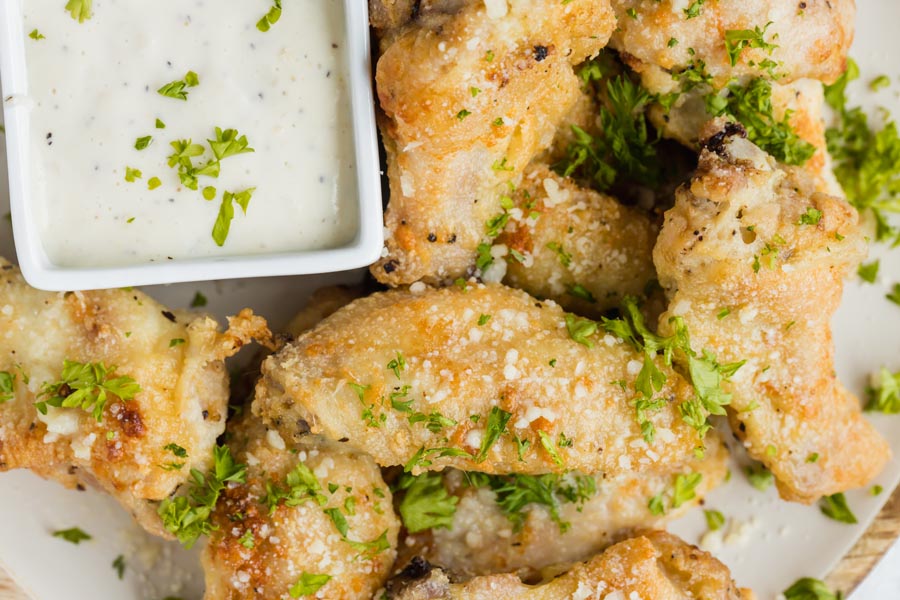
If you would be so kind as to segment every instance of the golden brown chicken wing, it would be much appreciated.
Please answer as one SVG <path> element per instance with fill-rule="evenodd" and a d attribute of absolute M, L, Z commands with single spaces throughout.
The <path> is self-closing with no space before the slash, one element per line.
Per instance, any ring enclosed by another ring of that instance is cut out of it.
<path fill-rule="evenodd" d="M 346 445 L 311 436 L 289 447 L 275 430 L 269 430 L 252 417 L 228 425 L 229 441 L 237 460 L 247 465 L 246 483 L 228 487 L 219 500 L 212 521 L 215 526 L 203 554 L 206 588 L 205 600 L 236 600 L 253 597 L 259 600 L 308 597 L 350 600 L 369 598 L 383 585 L 395 559 L 399 521 L 393 510 L 391 493 L 371 457 L 351 450 Z"/>
<path fill-rule="evenodd" d="M 217 323 L 209 317 L 178 311 L 172 312 L 141 292 L 120 290 L 59 293 L 42 292 L 28 286 L 17 269 L 0 258 L 0 375 L 12 385 L 10 393 L 0 393 L 0 470 L 26 468 L 69 487 L 95 485 L 119 499 L 149 531 L 165 536 L 152 502 L 165 499 L 189 478 L 190 469 L 207 470 L 216 438 L 224 431 L 228 396 L 228 377 L 223 361 L 253 337 L 266 340 L 269 335 L 264 320 L 248 310 L 229 320 L 229 330 L 219 334 Z"/>
<path fill-rule="evenodd" d="M 783 498 L 803 502 L 864 485 L 882 469 L 890 454 L 887 443 L 862 416 L 858 401 L 835 377 L 830 319 L 840 300 L 843 278 L 858 262 L 866 250 L 856 211 L 840 198 L 809 191 L 813 186 L 778 168 L 773 159 L 743 138 L 740 126 L 718 122 L 709 128 L 695 179 L 678 192 L 675 207 L 668 212 L 653 255 L 662 284 L 670 298 L 669 312 L 660 318 L 660 330 L 669 329 L 669 316 L 681 316 L 688 325 L 694 344 L 719 352 L 719 360 L 747 360 L 728 387 L 733 396 L 729 413 L 733 428 L 751 455 L 772 470 Z"/>
<path fill-rule="evenodd" d="M 671 0 L 648 2 L 641 0 L 612 0 L 619 25 L 609 44 L 621 53 L 626 62 L 643 77 L 645 85 L 652 90 L 659 89 L 676 74 L 703 64 L 716 89 L 723 87 L 733 79 L 776 75 L 782 83 L 810 77 L 831 84 L 843 72 L 848 51 L 853 39 L 855 12 L 855 0 L 835 0 L 798 3 L 773 0 L 748 0 L 736 3 Z"/>
<path fill-rule="evenodd" d="M 694 506 L 726 477 L 728 450 L 717 436 L 711 434 L 705 458 L 692 461 L 681 473 L 638 475 L 627 474 L 616 477 L 565 475 L 489 477 L 452 470 L 443 473 L 443 484 L 451 495 L 458 498 L 450 525 L 410 533 L 401 547 L 404 554 L 419 556 L 457 576 L 470 577 L 495 573 L 514 572 L 527 580 L 533 580 L 544 568 L 587 559 L 635 529 L 659 526 Z M 411 499 L 401 499 L 401 515 L 408 509 L 414 529 L 416 510 L 425 510 L 417 504 L 423 495 L 415 493 L 427 484 L 418 478 L 441 478 L 440 474 L 428 473 L 418 476 Z M 669 495 L 677 487 L 689 491 L 673 505 Z M 650 509 L 650 500 L 659 496 L 659 508 Z"/>
<path fill-rule="evenodd" d="M 692 396 L 692 387 L 659 359 L 652 360 L 668 376 L 658 395 L 666 401 L 648 417 L 658 433 L 649 445 L 635 416 L 632 385 L 642 368 L 644 357 L 618 338 L 598 332 L 598 324 L 565 314 L 554 302 L 539 302 L 525 293 L 498 285 L 467 284 L 464 288 L 429 289 L 420 283 L 410 289 L 380 293 L 351 303 L 265 361 L 252 410 L 288 439 L 301 439 L 309 430 L 371 454 L 381 466 L 404 465 L 415 472 L 448 467 L 492 473 L 541 473 L 575 470 L 612 476 L 626 472 L 671 471 L 686 463 L 699 441 L 696 432 L 682 420 L 678 406 Z"/>
<path fill-rule="evenodd" d="M 490 250 L 479 252 L 478 265 L 485 280 L 498 280 L 540 298 L 552 299 L 568 310 L 595 316 L 620 305 L 624 296 L 641 296 L 650 282 L 657 278 L 652 261 L 652 248 L 659 230 L 647 213 L 621 204 L 611 197 L 579 186 L 573 180 L 559 176 L 545 165 L 533 163 L 525 172 L 522 183 L 515 195 L 516 206 L 509 210 L 509 222 Z"/>
<path fill-rule="evenodd" d="M 572 66 L 601 50 L 615 25 L 609 0 L 581 0 L 569 3 L 545 2 L 541 0 L 470 3 L 435 29 L 412 25 L 390 44 L 378 62 L 376 76 L 379 100 L 385 116 L 381 127 L 388 156 L 391 197 L 385 217 L 387 232 L 385 255 L 371 269 L 376 278 L 391 285 L 409 284 L 421 279 L 431 283 L 453 280 L 474 270 L 477 245 L 492 236 L 487 222 L 502 212 L 500 198 L 518 179 L 535 154 L 548 147 L 560 123 L 578 97 L 580 85 Z"/>
<path fill-rule="evenodd" d="M 441 570 L 432 568 L 423 561 L 414 563 L 403 575 L 389 585 L 388 597 L 397 600 L 543 600 L 566 598 L 581 600 L 629 600 L 633 598 L 660 600 L 752 600 L 754 596 L 751 590 L 736 587 L 728 568 L 711 555 L 664 532 L 654 531 L 620 542 L 585 563 L 577 564 L 563 574 L 536 585 L 525 584 L 514 574 L 481 576 L 464 583 L 451 583 L 450 578 Z"/>

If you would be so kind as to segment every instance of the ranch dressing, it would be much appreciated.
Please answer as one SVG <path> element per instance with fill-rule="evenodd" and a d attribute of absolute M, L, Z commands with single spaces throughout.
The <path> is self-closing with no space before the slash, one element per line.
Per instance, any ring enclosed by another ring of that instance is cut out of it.
<path fill-rule="evenodd" d="M 27 56 L 31 113 L 32 196 L 46 253 L 58 266 L 105 267 L 190 258 L 298 251 L 342 246 L 354 238 L 358 224 L 349 94 L 345 68 L 342 0 L 284 0 L 282 17 L 264 33 L 256 25 L 275 3 L 271 0 L 93 0 L 91 17 L 80 24 L 64 8 L 66 0 L 28 0 L 24 3 Z M 219 160 L 219 177 L 197 176 L 198 190 L 189 189 L 169 162 L 175 140 L 189 140 L 203 146 L 203 154 L 190 159 L 197 169 L 215 158 L 207 139 L 215 140 L 215 128 L 235 129 L 253 150 Z M 244 214 L 238 201 L 232 200 L 233 218 L 221 248 L 211 235 L 226 191 L 236 193 L 255 187 Z M 187 100 L 163 96 L 157 90 L 188 75 L 195 72 L 199 85 L 183 87 Z M 135 149 L 138 138 L 153 136 L 145 150 Z M 204 188 L 216 188 L 213 200 L 204 199 Z M 152 177 L 159 179 L 159 186 L 149 190 Z"/>

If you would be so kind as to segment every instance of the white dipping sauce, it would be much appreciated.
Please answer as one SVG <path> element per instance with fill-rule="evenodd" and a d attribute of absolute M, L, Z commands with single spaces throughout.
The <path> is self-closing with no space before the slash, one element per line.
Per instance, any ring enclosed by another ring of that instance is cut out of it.
<path fill-rule="evenodd" d="M 32 192 L 44 247 L 51 262 L 60 266 L 103 267 L 190 258 L 284 252 L 336 247 L 350 242 L 358 229 L 357 194 L 341 0 L 286 0 L 281 18 L 265 34 L 255 24 L 273 5 L 272 0 L 94 0 L 92 17 L 82 23 L 72 19 L 63 0 L 27 0 L 24 4 L 26 33 L 36 29 L 44 39 L 26 38 L 31 120 Z M 237 129 L 256 151 L 222 159 L 219 178 L 200 176 L 198 191 L 183 186 L 176 170 L 167 164 L 174 140 L 189 139 L 204 146 L 205 154 L 192 160 L 199 167 L 213 157 L 208 142 L 217 127 Z M 220 248 L 210 235 L 225 191 L 237 192 L 256 187 L 245 215 L 236 202 L 228 238 Z M 183 77 L 189 70 L 199 75 L 199 86 L 186 88 L 187 101 L 161 96 L 157 89 Z M 125 180 L 126 167 L 141 170 L 142 177 L 131 184 Z M 152 135 L 152 143 L 142 151 L 135 150 L 136 139 Z M 206 201 L 201 192 L 207 185 L 217 188 L 214 200 Z M 148 181 L 157 176 L 162 184 L 148 190 Z M 156 129 L 157 119 L 166 125 Z"/>

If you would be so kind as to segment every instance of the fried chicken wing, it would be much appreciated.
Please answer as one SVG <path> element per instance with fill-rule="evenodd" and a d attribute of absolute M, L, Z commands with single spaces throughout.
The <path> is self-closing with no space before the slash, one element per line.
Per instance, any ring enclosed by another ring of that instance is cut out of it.
<path fill-rule="evenodd" d="M 597 324 L 568 315 L 552 302 L 542 303 L 522 292 L 499 285 L 468 284 L 461 288 L 429 289 L 420 283 L 412 289 L 380 293 L 351 303 L 265 361 L 252 410 L 289 439 L 299 439 L 310 431 L 370 453 L 381 466 L 404 465 L 416 472 L 449 467 L 492 473 L 540 473 L 569 470 L 614 475 L 625 472 L 670 471 L 685 463 L 698 443 L 697 433 L 680 418 L 678 405 L 692 395 L 691 385 L 658 360 L 668 380 L 659 394 L 670 401 L 650 418 L 659 432 L 651 447 L 644 441 L 625 382 L 634 381 L 644 356 L 613 336 L 592 336 Z"/>
<path fill-rule="evenodd" d="M 626 62 L 644 77 L 645 86 L 652 90 L 660 88 L 652 80 L 672 82 L 672 74 L 694 67 L 702 61 L 716 88 L 721 88 L 734 78 L 770 76 L 769 68 L 774 68 L 783 84 L 804 77 L 831 83 L 844 71 L 848 51 L 853 39 L 855 12 L 855 0 L 833 0 L 798 3 L 767 0 L 748 0 L 738 3 L 708 2 L 704 4 L 682 0 L 664 0 L 660 3 L 640 0 L 612 0 L 619 24 L 609 44 L 621 53 Z M 726 46 L 726 34 L 733 31 L 731 46 Z M 742 39 L 748 41 L 741 47 L 736 46 Z"/>
<path fill-rule="evenodd" d="M 384 583 L 395 559 L 399 522 L 391 506 L 392 498 L 377 466 L 369 456 L 349 449 L 346 445 L 309 435 L 291 448 L 274 430 L 269 430 L 252 417 L 229 425 L 229 442 L 238 461 L 248 464 L 246 483 L 231 486 L 224 491 L 213 516 L 214 529 L 202 557 L 206 580 L 205 600 L 237 600 L 251 597 L 262 600 L 304 596 L 345 600 L 370 598 Z"/>
<path fill-rule="evenodd" d="M 94 485 L 116 497 L 148 531 L 166 536 L 152 504 L 167 497 L 189 478 L 191 469 L 207 470 L 216 438 L 224 431 L 229 387 L 224 361 L 252 337 L 266 340 L 270 336 L 264 320 L 248 310 L 229 320 L 229 330 L 219 334 L 217 323 L 209 317 L 177 311 L 172 312 L 141 292 L 120 290 L 59 293 L 42 292 L 28 286 L 17 269 L 0 258 L 0 372 L 10 379 L 13 389 L 9 395 L 0 394 L 0 471 L 24 468 L 70 487 Z M 70 403 L 91 390 L 97 396 L 106 389 L 106 403 L 86 399 L 74 408 L 54 407 L 53 396 Z M 37 401 L 46 401 L 45 415 L 34 406 Z M 175 446 L 184 450 L 184 457 L 173 453 Z"/>
<path fill-rule="evenodd" d="M 618 306 L 626 295 L 640 296 L 656 276 L 652 260 L 652 249 L 658 230 L 647 214 L 621 204 L 611 197 L 579 186 L 570 179 L 561 177 L 542 164 L 532 164 L 526 171 L 522 184 L 516 194 L 517 204 L 505 229 L 491 249 L 492 265 L 483 269 L 484 279 L 496 279 L 501 275 L 506 284 L 524 290 L 535 297 L 552 299 L 568 310 L 595 316 Z"/>
<path fill-rule="evenodd" d="M 582 0 L 572 3 L 553 3 L 540 0 L 512 0 L 508 2 L 469 3 L 434 29 L 424 26 L 411 26 L 390 43 L 377 64 L 376 79 L 383 116 L 381 127 L 387 153 L 391 195 L 385 218 L 387 236 L 385 254 L 371 269 L 377 279 L 391 285 L 409 284 L 421 279 L 431 283 L 452 280 L 474 270 L 477 245 L 487 238 L 486 222 L 501 212 L 500 196 L 517 181 L 532 158 L 550 144 L 560 123 L 578 99 L 580 83 L 572 67 L 603 48 L 615 24 L 609 0 Z"/>
<path fill-rule="evenodd" d="M 727 386 L 733 397 L 730 408 L 731 426 L 755 459 L 762 461 L 774 474 L 782 497 L 803 503 L 865 484 L 880 471 L 891 455 L 886 442 L 861 414 L 859 402 L 836 378 L 830 320 L 840 300 L 843 278 L 862 258 L 865 246 L 856 211 L 841 199 L 816 192 L 805 193 L 810 187 L 778 167 L 772 159 L 742 137 L 740 126 L 717 122 L 708 130 L 696 178 L 678 192 L 675 207 L 668 212 L 653 255 L 662 284 L 670 299 L 670 310 L 660 318 L 660 330 L 667 331 L 671 315 L 684 318 L 696 347 L 711 348 L 721 361 L 747 361 Z"/>
<path fill-rule="evenodd" d="M 404 553 L 419 556 L 457 576 L 465 578 L 495 573 L 514 572 L 527 580 L 533 580 L 544 568 L 587 559 L 635 529 L 661 526 L 669 519 L 676 518 L 695 505 L 712 489 L 721 483 L 726 474 L 727 449 L 719 437 L 711 433 L 706 456 L 690 463 L 683 474 L 622 475 L 617 477 L 589 477 L 590 483 L 571 474 L 558 479 L 548 474 L 536 479 L 505 478 L 492 485 L 478 484 L 477 477 L 449 469 L 444 475 L 444 484 L 451 493 L 459 498 L 450 528 L 436 528 L 408 535 L 402 547 Z M 661 514 L 653 514 L 648 506 L 648 499 L 670 492 L 677 475 L 700 474 L 701 478 L 692 499 Z M 507 513 L 504 509 L 518 508 L 517 502 L 520 495 L 542 501 L 533 502 L 520 512 Z"/>
<path fill-rule="evenodd" d="M 753 592 L 736 586 L 726 566 L 709 554 L 665 532 L 654 531 L 620 542 L 585 563 L 576 564 L 568 572 L 536 585 L 525 584 L 514 574 L 481 576 L 464 583 L 452 583 L 446 573 L 419 560 L 399 578 L 389 584 L 388 597 L 397 600 L 546 600 L 566 598 L 581 600 L 605 600 L 638 598 L 658 600 L 754 600 Z"/>

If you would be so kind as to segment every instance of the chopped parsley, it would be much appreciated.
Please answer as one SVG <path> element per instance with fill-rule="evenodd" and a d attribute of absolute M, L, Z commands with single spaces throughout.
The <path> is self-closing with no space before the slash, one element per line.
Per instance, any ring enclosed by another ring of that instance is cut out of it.
<path fill-rule="evenodd" d="M 892 374 L 887 368 L 881 367 L 879 374 L 879 381 L 877 386 L 868 390 L 869 401 L 866 407 L 866 411 L 879 412 L 887 414 L 896 414 L 900 413 L 900 373 L 896 374 Z"/>
<path fill-rule="evenodd" d="M 823 215 L 823 212 L 813 207 L 807 207 L 806 211 L 801 215 L 797 225 L 817 225 L 820 221 Z"/>
<path fill-rule="evenodd" d="M 376 555 L 390 548 L 390 544 L 387 539 L 387 529 L 376 538 L 368 542 L 363 542 L 355 541 L 344 538 L 344 542 L 348 543 L 351 547 L 365 557 L 371 559 Z"/>
<path fill-rule="evenodd" d="M 295 599 L 314 594 L 318 591 L 332 579 L 332 575 L 322 574 L 315 574 L 303 572 L 298 580 L 289 590 L 290 597 Z"/>
<path fill-rule="evenodd" d="M 880 485 L 876 484 L 871 487 L 870 491 L 870 495 L 874 496 L 878 496 L 882 493 L 884 488 Z"/>
<path fill-rule="evenodd" d="M 142 178 L 142 172 L 140 169 L 136 169 L 131 167 L 126 167 L 125 180 L 127 182 L 135 182 L 137 179 Z"/>
<path fill-rule="evenodd" d="M 552 521 L 557 523 L 561 532 L 566 532 L 571 525 L 561 519 L 560 508 L 563 503 L 571 503 L 581 506 L 597 494 L 595 477 L 570 473 L 566 474 L 522 475 L 489 475 L 478 473 L 466 473 L 466 479 L 472 486 L 488 488 L 495 493 L 497 505 L 513 525 L 513 532 L 519 532 L 523 528 L 528 514 L 528 507 L 534 505 L 544 506 L 548 511 Z"/>
<path fill-rule="evenodd" d="M 161 95 L 170 98 L 186 101 L 189 93 L 185 88 L 195 87 L 199 85 L 199 77 L 194 71 L 188 71 L 185 75 L 183 79 L 174 81 L 164 85 L 156 91 Z"/>
<path fill-rule="evenodd" d="M 774 476 L 766 467 L 761 464 L 756 464 L 745 467 L 745 473 L 750 484 L 759 491 L 766 491 L 774 482 Z"/>
<path fill-rule="evenodd" d="M 6 403 L 15 397 L 15 381 L 16 377 L 15 375 L 5 371 L 0 371 L 0 404 Z"/>
<path fill-rule="evenodd" d="M 398 484 L 398 490 L 405 490 L 405 494 L 399 504 L 399 512 L 405 527 L 411 534 L 430 529 L 444 528 L 451 529 L 459 498 L 448 493 L 443 483 L 443 475 L 438 472 L 427 472 L 417 476 L 403 474 L 400 478 Z"/>
<path fill-rule="evenodd" d="M 77 527 L 56 531 L 52 533 L 53 537 L 60 538 L 75 545 L 79 545 L 82 541 L 90 541 L 93 537 Z"/>
<path fill-rule="evenodd" d="M 322 506 L 328 501 L 322 492 L 321 485 L 314 473 L 305 463 L 300 462 L 286 475 L 284 487 L 271 481 L 266 482 L 266 493 L 261 502 L 268 506 L 270 516 L 275 514 L 279 504 L 289 507 L 296 507 L 310 500 L 315 501 L 318 505 Z"/>
<path fill-rule="evenodd" d="M 605 191 L 622 179 L 653 186 L 659 182 L 662 171 L 657 155 L 656 147 L 659 137 L 651 132 L 645 113 L 648 106 L 654 99 L 645 89 L 625 75 L 618 75 L 606 81 L 606 93 L 597 95 L 606 99 L 599 109 L 602 134 L 596 137 L 575 125 L 571 125 L 575 137 L 566 150 L 566 157 L 553 168 L 563 176 L 573 176 L 591 181 L 598 190 Z M 603 77 L 603 69 L 597 65 L 596 69 L 581 69 L 582 76 L 591 79 Z"/>
<path fill-rule="evenodd" d="M 253 549 L 255 545 L 255 539 L 252 530 L 247 529 L 238 540 L 238 543 L 242 546 L 248 549 Z"/>
<path fill-rule="evenodd" d="M 900 229 L 888 223 L 885 213 L 900 212 L 900 202 L 895 198 L 900 191 L 900 139 L 896 124 L 892 119 L 887 119 L 881 129 L 877 132 L 870 128 L 867 116 L 860 107 L 847 107 L 846 89 L 848 84 L 859 77 L 859 69 L 855 62 L 848 58 L 846 72 L 832 85 L 826 87 L 825 96 L 828 103 L 839 115 L 837 123 L 826 131 L 828 149 L 834 159 L 834 172 L 846 195 L 849 202 L 861 212 L 870 211 L 876 222 L 876 241 L 900 241 Z"/>
<path fill-rule="evenodd" d="M 126 566 L 125 559 L 123 555 L 118 555 L 111 564 L 112 568 L 116 571 L 117 575 L 120 580 L 124 579 L 124 574 Z"/>
<path fill-rule="evenodd" d="M 839 592 L 832 592 L 825 583 L 819 580 L 811 578 L 801 578 L 783 592 L 785 600 L 843 600 L 843 595 Z"/>
<path fill-rule="evenodd" d="M 491 314 L 481 314 L 478 320 L 478 326 L 482 326 L 486 325 L 491 318 Z"/>
<path fill-rule="evenodd" d="M 256 188 L 252 187 L 239 192 L 234 192 L 224 191 L 218 214 L 212 230 L 212 237 L 215 243 L 219 246 L 223 246 L 227 238 L 234 215 L 234 208 L 233 204 L 236 203 L 241 207 L 243 214 L 246 214 L 247 207 Z"/>
<path fill-rule="evenodd" d="M 102 419 L 103 410 L 110 395 L 124 401 L 132 400 L 141 390 L 141 386 L 129 376 L 112 377 L 117 369 L 115 365 L 108 367 L 103 363 L 81 363 L 65 359 L 60 379 L 55 382 L 46 382 L 42 385 L 38 398 L 46 398 L 34 404 L 38 411 L 46 415 L 48 406 L 60 408 L 80 408 L 91 413 L 99 423 Z"/>
<path fill-rule="evenodd" d="M 820 503 L 820 509 L 823 514 L 832 519 L 841 522 L 849 524 L 854 524 L 858 522 L 848 505 L 845 497 L 843 493 L 838 493 L 833 495 L 821 498 Z"/>
<path fill-rule="evenodd" d="M 39 32 L 38 29 L 34 29 L 29 33 L 29 37 L 34 40 L 38 41 L 39 40 L 46 39 L 44 35 Z"/>
<path fill-rule="evenodd" d="M 147 148 L 151 144 L 152 140 L 152 136 L 142 136 L 144 137 L 137 138 L 134 146 L 136 150 L 142 150 Z"/>
<path fill-rule="evenodd" d="M 282 0 L 273 0 L 274 4 L 264 16 L 257 22 L 256 27 L 260 32 L 267 32 L 270 30 L 271 26 L 275 24 L 280 20 L 282 12 Z"/>
<path fill-rule="evenodd" d="M 649 499 L 648 504 L 648 508 L 651 513 L 656 516 L 664 515 L 668 508 L 678 509 L 687 502 L 696 498 L 696 489 L 702 481 L 702 473 L 678 473 L 673 480 L 673 484 L 671 489 L 664 490 Z"/>
<path fill-rule="evenodd" d="M 397 379 L 400 379 L 400 372 L 406 369 L 407 365 L 405 359 L 401 353 L 397 351 L 396 357 L 387 363 L 387 368 L 392 371 Z"/>
<path fill-rule="evenodd" d="M 719 510 L 703 510 L 707 526 L 710 531 L 716 531 L 722 528 L 725 523 L 725 517 Z"/>
<path fill-rule="evenodd" d="M 551 242 L 546 244 L 546 248 L 556 253 L 556 254 L 561 265 L 565 267 L 570 267 L 572 260 L 572 253 L 566 252 L 561 244 L 557 242 Z"/>
<path fill-rule="evenodd" d="M 757 26 L 752 29 L 730 30 L 726 30 L 725 35 L 725 44 L 731 66 L 736 66 L 742 52 L 746 48 L 756 48 L 766 50 L 769 55 L 778 47 L 776 44 L 766 43 L 764 37 L 766 32 L 773 23 L 769 22 L 761 29 Z"/>
<path fill-rule="evenodd" d="M 706 350 L 700 356 L 691 348 L 688 330 L 682 318 L 674 317 L 670 320 L 674 333 L 669 337 L 660 336 L 648 330 L 635 298 L 629 296 L 623 300 L 623 317 L 619 319 L 603 319 L 603 327 L 609 333 L 621 339 L 643 354 L 643 364 L 634 382 L 634 389 L 641 395 L 636 402 L 636 417 L 641 427 L 644 439 L 649 443 L 655 438 L 655 429 L 646 417 L 647 411 L 660 408 L 664 405 L 653 399 L 654 395 L 661 391 L 667 380 L 667 376 L 657 365 L 657 356 L 661 353 L 665 366 L 672 366 L 673 357 L 679 352 L 694 390 L 694 396 L 680 405 L 682 419 L 698 431 L 702 438 L 711 427 L 708 421 L 708 415 L 725 415 L 724 407 L 731 403 L 731 396 L 723 390 L 722 383 L 728 380 L 746 361 L 723 364 L 717 362 L 715 356 Z"/>
<path fill-rule="evenodd" d="M 155 123 L 155 128 L 158 129 L 165 129 L 166 127 L 165 123 L 161 120 L 158 118 L 156 118 Z"/>
<path fill-rule="evenodd" d="M 860 264 L 857 271 L 860 278 L 867 283 L 873 283 L 876 281 L 880 266 L 880 260 L 876 259 L 875 261 L 865 264 Z"/>
<path fill-rule="evenodd" d="M 461 109 L 456 115 L 456 118 L 461 121 L 465 119 L 467 116 L 471 115 L 471 112 L 465 109 Z"/>
<path fill-rule="evenodd" d="M 77 20 L 80 24 L 92 17 L 92 0 L 69 0 L 65 6 L 65 10 L 69 12 L 72 19 Z"/>
<path fill-rule="evenodd" d="M 186 548 L 191 548 L 201 535 L 207 535 L 216 528 L 209 520 L 222 491 L 228 483 L 246 483 L 246 465 L 235 462 L 228 446 L 215 446 L 214 451 L 214 463 L 212 471 L 205 475 L 197 469 L 191 469 L 192 480 L 188 483 L 188 495 L 164 499 L 157 510 L 166 530 L 175 535 Z"/>
<path fill-rule="evenodd" d="M 702 5 L 704 4 L 704 0 L 694 0 L 687 8 L 683 10 L 686 19 L 690 19 L 698 17 L 701 13 Z"/>
<path fill-rule="evenodd" d="M 565 318 L 565 322 L 568 333 L 572 340 L 588 347 L 592 348 L 595 343 L 589 338 L 598 332 L 599 327 L 597 322 L 585 318 L 581 318 L 567 312 Z"/>
<path fill-rule="evenodd" d="M 473 458 L 475 462 L 482 462 L 487 459 L 487 455 L 493 446 L 499 439 L 502 434 L 506 432 L 506 426 L 512 415 L 508 412 L 496 406 L 493 406 L 488 416 L 485 433 L 484 433 L 479 450 Z"/>
<path fill-rule="evenodd" d="M 205 295 L 198 290 L 191 301 L 190 306 L 192 308 L 196 308 L 203 307 L 207 306 L 208 301 Z"/>
<path fill-rule="evenodd" d="M 874 92 L 880 91 L 882 89 L 889 87 L 891 82 L 889 77 L 886 75 L 880 75 L 872 80 L 869 84 L 870 90 Z"/>
<path fill-rule="evenodd" d="M 563 461 L 556 448 L 551 437 L 546 432 L 542 430 L 538 432 L 541 445 L 550 456 L 554 463 L 559 466 L 563 465 Z"/>
<path fill-rule="evenodd" d="M 170 348 L 182 345 L 186 343 L 184 339 L 182 338 L 174 338 L 170 340 L 169 344 L 169 348 Z"/>

